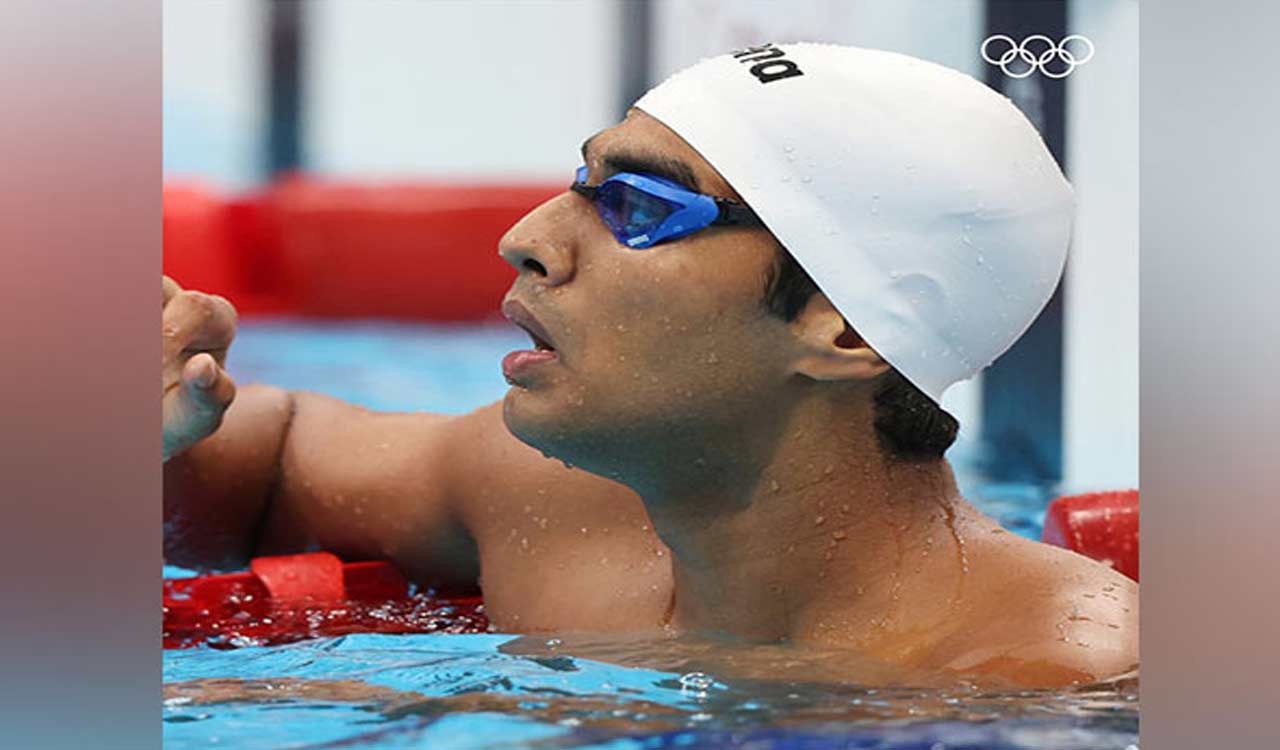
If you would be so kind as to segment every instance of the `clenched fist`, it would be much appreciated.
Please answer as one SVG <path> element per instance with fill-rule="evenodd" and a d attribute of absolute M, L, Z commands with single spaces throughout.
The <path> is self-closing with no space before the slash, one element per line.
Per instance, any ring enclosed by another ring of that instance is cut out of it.
<path fill-rule="evenodd" d="M 162 339 L 163 345 L 163 454 L 165 462 L 216 431 L 235 394 L 235 384 L 224 370 L 226 354 L 236 332 L 237 315 L 232 305 L 224 298 L 193 291 L 186 291 L 170 278 L 163 277 Z"/>

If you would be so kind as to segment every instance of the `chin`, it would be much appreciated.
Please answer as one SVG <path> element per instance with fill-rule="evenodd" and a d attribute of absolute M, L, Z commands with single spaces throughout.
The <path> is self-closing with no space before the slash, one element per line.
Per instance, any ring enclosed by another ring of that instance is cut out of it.
<path fill-rule="evenodd" d="M 557 408 L 545 394 L 536 393 L 518 386 L 512 386 L 504 396 L 502 413 L 504 423 L 511 434 L 524 443 L 549 455 L 555 455 L 556 435 L 562 438 L 565 433 L 564 408 Z"/>
<path fill-rule="evenodd" d="M 539 451 L 545 456 L 594 473 L 606 474 L 604 467 L 613 465 L 608 454 L 615 440 L 602 438 L 590 416 L 577 407 L 561 403 L 545 394 L 514 387 L 507 392 L 503 402 L 503 421 L 509 432 L 520 441 Z M 609 435 L 617 430 L 604 430 Z"/>

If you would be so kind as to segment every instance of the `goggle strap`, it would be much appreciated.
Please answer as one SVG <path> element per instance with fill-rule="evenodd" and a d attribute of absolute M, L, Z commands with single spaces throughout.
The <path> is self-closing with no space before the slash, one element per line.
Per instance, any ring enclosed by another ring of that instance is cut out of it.
<path fill-rule="evenodd" d="M 762 223 L 757 215 L 746 205 L 717 198 L 715 202 L 719 210 L 719 214 L 712 224 L 717 225 L 742 226 L 754 226 Z"/>

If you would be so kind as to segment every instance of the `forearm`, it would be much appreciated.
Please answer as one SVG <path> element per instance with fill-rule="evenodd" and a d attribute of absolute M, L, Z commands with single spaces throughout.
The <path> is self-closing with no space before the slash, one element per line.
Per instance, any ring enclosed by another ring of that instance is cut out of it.
<path fill-rule="evenodd" d="M 253 386 L 244 388 L 228 410 L 219 431 L 164 464 L 164 546 L 166 562 L 194 569 L 242 567 L 252 554 L 279 482 L 281 452 L 291 424 L 294 408 L 293 395 L 276 388 Z"/>

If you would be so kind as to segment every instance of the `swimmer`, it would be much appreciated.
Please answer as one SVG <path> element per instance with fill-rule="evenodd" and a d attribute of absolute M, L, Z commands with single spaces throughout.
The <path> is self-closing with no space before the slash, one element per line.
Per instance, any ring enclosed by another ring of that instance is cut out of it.
<path fill-rule="evenodd" d="M 962 498 L 945 455 L 959 426 L 938 404 L 947 386 L 974 375 L 1014 343 L 1047 302 L 1062 272 L 1073 209 L 1072 191 L 1036 131 L 1008 100 L 963 74 L 903 55 L 834 45 L 761 46 L 701 62 L 649 91 L 619 124 L 588 138 L 572 187 L 528 214 L 502 237 L 498 252 L 518 272 L 502 310 L 533 342 L 502 362 L 510 388 L 502 402 L 463 416 L 376 413 L 322 395 L 232 384 L 222 365 L 235 332 L 235 313 L 225 301 L 164 282 L 165 550 L 170 563 L 201 568 L 239 566 L 251 556 L 323 548 L 349 559 L 389 558 L 418 583 L 444 588 L 481 586 L 490 620 L 503 632 L 654 631 L 725 634 L 747 642 L 844 649 L 909 670 L 997 678 L 1028 686 L 1080 685 L 1132 672 L 1137 664 L 1138 589 L 1134 581 L 1082 556 L 1007 533 Z"/>

